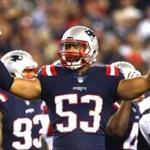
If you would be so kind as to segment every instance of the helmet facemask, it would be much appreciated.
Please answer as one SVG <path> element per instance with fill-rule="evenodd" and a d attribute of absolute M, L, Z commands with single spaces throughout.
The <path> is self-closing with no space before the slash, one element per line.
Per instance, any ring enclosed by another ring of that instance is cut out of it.
<path fill-rule="evenodd" d="M 38 68 L 33 68 L 35 67 L 31 68 L 27 68 L 29 67 L 25 68 L 22 72 L 21 77 L 22 75 L 22 78 L 28 79 L 32 79 L 36 77 L 38 70 Z"/>
<path fill-rule="evenodd" d="M 85 65 L 90 63 L 91 62 L 90 59 L 89 55 L 90 49 L 90 48 L 87 42 L 86 41 L 72 40 L 67 40 L 65 41 L 61 41 L 61 45 L 59 54 L 61 62 L 62 65 L 73 70 L 79 69 L 80 68 Z"/>

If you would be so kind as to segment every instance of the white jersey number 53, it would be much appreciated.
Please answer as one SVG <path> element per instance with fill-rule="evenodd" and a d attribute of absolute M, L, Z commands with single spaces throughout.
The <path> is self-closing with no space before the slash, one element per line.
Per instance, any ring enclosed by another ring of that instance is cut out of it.
<path fill-rule="evenodd" d="M 68 119 L 68 126 L 64 126 L 64 125 L 65 124 L 61 123 L 56 124 L 57 130 L 61 132 L 70 132 L 77 128 L 77 123 L 78 117 L 76 113 L 71 111 L 64 111 L 63 107 L 64 101 L 66 101 L 70 104 L 78 104 L 78 98 L 77 94 L 67 94 L 65 95 L 56 96 L 55 98 L 56 108 L 56 112 L 59 116 L 63 117 L 67 117 Z M 90 126 L 88 121 L 79 121 L 79 125 L 80 129 L 81 129 L 86 132 L 94 133 L 99 129 L 100 123 L 101 118 L 100 115 L 102 108 L 102 98 L 96 95 L 85 95 L 80 97 L 80 103 L 84 103 L 91 104 L 89 103 L 94 102 L 95 104 L 95 108 L 91 110 L 89 110 L 89 114 L 87 114 L 91 117 L 93 117 L 93 122 L 92 126 Z"/>

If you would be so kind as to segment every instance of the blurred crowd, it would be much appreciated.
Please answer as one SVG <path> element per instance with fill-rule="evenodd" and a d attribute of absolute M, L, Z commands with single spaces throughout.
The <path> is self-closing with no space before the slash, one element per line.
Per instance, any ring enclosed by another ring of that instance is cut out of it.
<path fill-rule="evenodd" d="M 0 0 L 0 33 L 1 31 L 0 40 L 0 54 L 1 56 L 7 52 L 16 49 L 22 49 L 32 54 L 36 61 L 38 61 L 41 65 L 50 63 L 57 59 L 57 55 L 59 47 L 59 42 L 64 31 L 70 27 L 76 25 L 84 25 L 91 28 L 96 32 L 99 42 L 99 48 L 100 54 L 97 62 L 106 64 L 121 60 L 127 61 L 131 63 L 138 69 L 143 72 L 143 73 L 149 69 L 150 65 L 150 0 Z"/>

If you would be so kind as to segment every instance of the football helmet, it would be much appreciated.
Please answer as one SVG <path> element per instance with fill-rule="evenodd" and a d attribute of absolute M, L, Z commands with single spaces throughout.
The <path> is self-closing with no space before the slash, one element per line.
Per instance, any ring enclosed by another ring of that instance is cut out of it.
<path fill-rule="evenodd" d="M 123 61 L 118 61 L 111 64 L 112 65 L 118 67 L 122 72 L 125 78 L 126 79 L 130 79 L 141 76 L 140 70 L 139 72 L 132 64 L 131 64 L 127 62 Z"/>
<path fill-rule="evenodd" d="M 96 57 L 98 53 L 98 41 L 96 36 L 94 32 L 90 29 L 84 26 L 74 26 L 67 30 L 62 37 L 61 42 L 59 54 L 61 64 L 66 67 L 70 69 L 74 70 L 78 69 L 87 64 L 91 64 L 96 61 Z M 75 50 L 71 49 L 71 47 L 74 47 Z"/>
<path fill-rule="evenodd" d="M 38 64 L 37 63 L 30 54 L 25 51 L 21 50 L 14 50 L 10 52 L 9 52 L 2 57 L 1 60 L 4 64 L 7 69 L 11 75 L 17 78 L 23 78 L 22 74 L 25 69 L 36 69 L 38 68 Z"/>

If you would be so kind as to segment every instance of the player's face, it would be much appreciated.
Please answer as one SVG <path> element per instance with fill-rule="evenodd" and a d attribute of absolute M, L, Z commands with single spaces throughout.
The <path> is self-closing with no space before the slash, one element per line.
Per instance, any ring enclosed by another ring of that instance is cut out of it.
<path fill-rule="evenodd" d="M 33 69 L 25 69 L 22 74 L 23 78 L 29 79 L 33 79 L 35 76 L 36 78 L 37 70 L 36 68 Z"/>
<path fill-rule="evenodd" d="M 68 62 L 72 62 L 77 61 L 82 57 L 84 57 L 86 48 L 88 46 L 84 43 L 77 43 L 69 42 L 71 43 L 67 42 L 69 43 L 62 43 L 62 49 L 65 53 L 66 58 Z"/>

